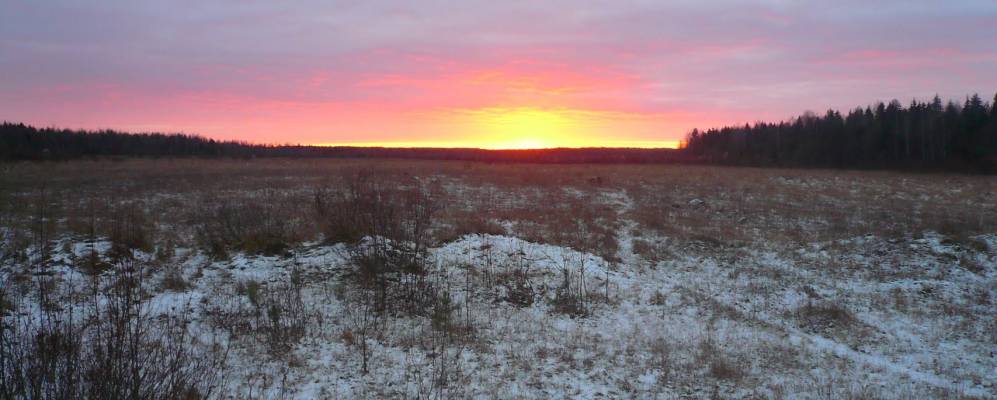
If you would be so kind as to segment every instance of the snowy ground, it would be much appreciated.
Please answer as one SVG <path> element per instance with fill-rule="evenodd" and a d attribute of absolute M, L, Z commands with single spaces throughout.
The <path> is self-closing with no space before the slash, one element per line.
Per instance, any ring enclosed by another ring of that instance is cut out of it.
<path fill-rule="evenodd" d="M 890 240 L 869 236 L 803 246 L 782 245 L 715 248 L 716 243 L 675 244 L 666 237 L 650 238 L 668 258 L 650 261 L 632 251 L 634 222 L 624 220 L 618 233 L 620 262 L 613 263 L 591 254 L 503 235 L 469 235 L 431 250 L 431 274 L 447 284 L 456 308 L 453 318 L 474 327 L 471 335 L 439 345 L 426 342 L 434 329 L 425 318 L 396 316 L 384 319 L 368 342 L 371 349 L 370 374 L 360 374 L 357 343 L 343 338 L 353 328 L 336 287 L 350 269 L 343 246 L 308 243 L 293 250 L 288 258 L 236 255 L 227 261 L 213 261 L 193 250 L 177 249 L 173 259 L 190 287 L 179 291 L 159 289 L 150 301 L 159 310 L 190 304 L 194 312 L 193 330 L 211 331 L 210 310 L 228 309 L 249 302 L 237 287 L 239 282 L 259 281 L 264 289 L 288 284 L 293 271 L 304 277 L 302 294 L 309 317 L 306 333 L 289 354 L 275 356 L 250 335 L 230 336 L 226 398 L 268 398 L 439 397 L 462 398 L 661 398 L 718 396 L 724 398 L 841 398 L 851 396 L 879 398 L 997 397 L 997 315 L 994 311 L 997 234 L 976 236 L 987 248 L 971 248 L 929 231 L 908 240 Z M 74 242 L 52 257 L 65 281 L 83 279 L 73 265 L 87 254 L 91 246 Z M 559 312 L 552 304 L 565 279 L 586 299 L 582 316 Z M 530 305 L 509 303 L 510 276 L 526 276 L 534 299 Z M 606 193 L 606 201 L 625 211 L 630 204 L 626 193 Z M 18 266 L 6 265 L 7 279 Z"/>
<path fill-rule="evenodd" d="M 152 248 L 131 251 L 137 265 L 149 265 L 147 306 L 154 314 L 189 312 L 189 330 L 204 342 L 226 350 L 220 398 L 770 398 L 809 399 L 866 398 L 997 398 L 997 227 L 987 225 L 997 218 L 992 180 L 958 177 L 904 176 L 901 180 L 886 174 L 664 167 L 646 170 L 625 166 L 536 167 L 418 164 L 422 175 L 440 179 L 450 198 L 444 223 L 471 222 L 428 249 L 426 279 L 447 297 L 446 324 L 441 328 L 435 306 L 422 313 L 382 315 L 362 332 L 351 283 L 357 267 L 350 262 L 348 245 L 323 242 L 309 205 L 330 165 L 300 166 L 274 162 L 274 179 L 260 165 L 230 167 L 239 172 L 227 180 L 207 175 L 223 168 L 159 164 L 130 178 L 137 188 L 118 203 L 149 208 L 141 222 L 151 226 Z M 33 249 L 36 206 L 10 207 L 9 227 L 0 225 L 0 245 L 19 243 L 27 259 L 0 251 L 1 314 L 33 317 L 44 308 L 36 292 L 43 282 L 84 289 L 94 273 L 86 269 L 93 251 L 106 263 L 115 257 L 109 237 L 98 236 L 93 244 L 79 227 L 56 234 L 46 261 Z M 194 238 L 193 230 L 217 227 L 197 224 L 218 205 L 254 205 L 231 218 L 291 220 L 291 248 L 282 256 L 252 255 L 237 251 L 213 259 Z M 88 205 L 64 205 L 63 226 L 86 226 Z M 297 313 L 268 327 L 267 306 L 288 306 Z M 95 199 L 118 192 L 118 181 L 101 178 Z M 25 188 L 10 204 L 46 197 Z M 70 194 L 85 181 L 85 173 L 63 183 Z M 369 373 L 362 373 L 361 343 L 369 347 Z M 109 208 L 106 219 L 113 222 L 131 208 Z M 134 170 L 107 163 L 109 177 Z M 407 174 L 414 164 L 402 164 L 396 168 Z M 56 191 L 50 198 L 76 200 Z M 63 308 L 79 298 L 67 294 Z"/>

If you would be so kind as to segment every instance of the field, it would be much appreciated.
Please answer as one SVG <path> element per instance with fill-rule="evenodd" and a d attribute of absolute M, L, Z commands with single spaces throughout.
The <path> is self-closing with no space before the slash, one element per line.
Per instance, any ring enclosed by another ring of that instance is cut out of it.
<path fill-rule="evenodd" d="M 667 165 L 548 165 L 384 160 L 278 159 L 231 160 L 166 159 L 0 164 L 0 398 L 417 398 L 995 398 L 997 387 L 997 178 L 980 176 L 852 171 L 762 169 Z"/>

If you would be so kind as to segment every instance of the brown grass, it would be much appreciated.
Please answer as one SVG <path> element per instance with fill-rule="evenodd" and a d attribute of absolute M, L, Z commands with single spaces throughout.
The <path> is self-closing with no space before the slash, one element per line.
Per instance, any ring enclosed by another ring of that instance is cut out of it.
<path fill-rule="evenodd" d="M 6 190 L 3 223 L 26 232 L 43 228 L 46 235 L 62 233 L 85 235 L 92 226 L 97 236 L 110 238 L 123 250 L 149 250 L 161 235 L 180 238 L 176 246 L 192 246 L 198 224 L 224 223 L 211 230 L 237 234 L 222 239 L 221 249 L 275 254 L 301 241 L 315 239 L 324 228 L 317 223 L 314 204 L 318 189 L 340 190 L 346 171 L 367 170 L 385 185 L 409 186 L 413 179 L 438 179 L 445 189 L 444 210 L 434 219 L 432 233 L 437 243 L 471 233 L 512 234 L 533 241 L 563 245 L 615 260 L 622 217 L 636 221 L 643 241 L 659 235 L 711 249 L 736 246 L 749 241 L 794 244 L 875 234 L 892 238 L 934 229 L 966 247 L 981 249 L 986 245 L 970 237 L 997 224 L 997 203 L 991 200 L 997 184 L 992 178 L 954 175 L 916 175 L 882 172 L 766 169 L 663 165 L 558 165 L 492 164 L 433 161 L 305 159 L 222 160 L 165 160 L 90 161 L 6 164 L 0 179 Z M 611 196 L 622 192 L 633 201 L 633 207 L 622 214 Z M 647 242 L 637 242 L 636 251 L 652 258 L 666 257 Z M 42 207 L 51 226 L 33 224 Z M 218 210 L 231 210 L 228 222 Z"/>

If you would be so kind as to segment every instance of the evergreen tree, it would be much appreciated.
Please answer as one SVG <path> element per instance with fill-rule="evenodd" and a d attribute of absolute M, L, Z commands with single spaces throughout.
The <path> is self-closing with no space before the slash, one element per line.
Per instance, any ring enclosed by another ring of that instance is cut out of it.
<path fill-rule="evenodd" d="M 937 94 L 928 104 L 913 100 L 906 108 L 897 100 L 854 109 L 845 116 L 832 109 L 821 116 L 808 112 L 787 122 L 776 124 L 757 123 L 752 126 L 738 126 L 699 130 L 688 137 L 687 154 L 695 160 L 728 164 L 866 168 L 873 167 L 906 168 L 951 168 L 983 170 L 994 170 L 997 162 L 997 113 L 994 106 L 985 102 L 977 95 L 968 96 L 961 106 L 950 101 L 945 105 Z"/>

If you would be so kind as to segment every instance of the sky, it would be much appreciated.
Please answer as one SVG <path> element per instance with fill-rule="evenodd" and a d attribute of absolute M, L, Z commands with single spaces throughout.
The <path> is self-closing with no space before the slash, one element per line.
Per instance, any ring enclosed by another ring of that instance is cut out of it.
<path fill-rule="evenodd" d="M 219 139 L 275 144 L 418 146 L 505 148 L 570 147 L 674 147 L 691 129 L 763 121 L 781 121 L 808 110 L 847 109 L 880 101 L 929 99 L 936 94 L 958 100 L 973 92 L 990 99 L 997 86 L 997 1 L 792 1 L 786 0 L 740 1 L 425 0 L 413 1 L 126 1 L 0 0 L 0 119 L 39 126 L 194 133 Z"/>

